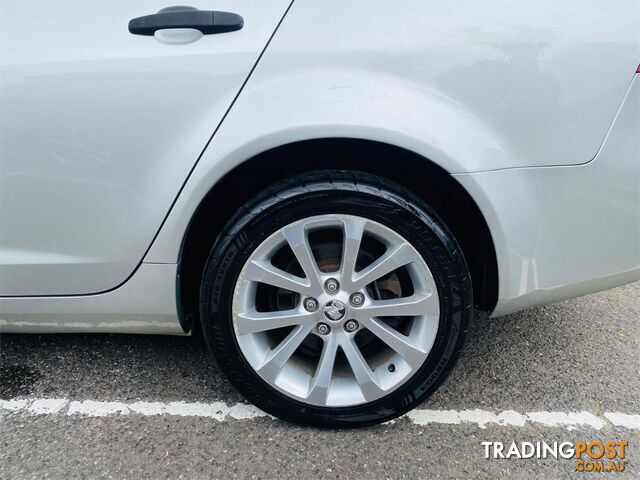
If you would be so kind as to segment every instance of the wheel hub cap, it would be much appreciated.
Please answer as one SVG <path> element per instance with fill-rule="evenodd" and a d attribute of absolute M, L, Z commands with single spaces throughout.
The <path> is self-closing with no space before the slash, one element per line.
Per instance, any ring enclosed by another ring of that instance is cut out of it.
<path fill-rule="evenodd" d="M 346 315 L 347 310 L 346 306 L 343 302 L 336 300 L 332 300 L 325 304 L 323 311 L 324 314 L 327 319 L 333 321 L 339 321 L 343 319 Z"/>

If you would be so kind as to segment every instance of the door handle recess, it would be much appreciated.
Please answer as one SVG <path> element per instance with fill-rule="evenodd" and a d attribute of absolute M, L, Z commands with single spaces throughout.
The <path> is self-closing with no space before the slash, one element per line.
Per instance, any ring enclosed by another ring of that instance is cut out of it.
<path fill-rule="evenodd" d="M 182 11 L 162 12 L 135 18 L 131 20 L 128 25 L 129 32 L 133 34 L 153 36 L 157 30 L 172 29 L 196 29 L 205 34 L 214 34 L 230 32 L 240 30 L 244 24 L 243 18 L 239 15 L 234 13 L 219 11 L 186 10 Z"/>

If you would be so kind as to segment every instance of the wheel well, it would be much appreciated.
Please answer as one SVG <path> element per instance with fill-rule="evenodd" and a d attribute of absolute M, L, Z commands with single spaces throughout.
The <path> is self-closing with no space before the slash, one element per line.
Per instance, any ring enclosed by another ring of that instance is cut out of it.
<path fill-rule="evenodd" d="M 275 148 L 251 158 L 228 173 L 212 188 L 196 210 L 185 235 L 180 253 L 178 290 L 181 324 L 186 331 L 191 330 L 198 317 L 199 293 L 200 281 L 209 252 L 218 234 L 233 215 L 256 193 L 283 178 L 296 174 L 326 169 L 339 169 L 361 171 L 387 178 L 411 190 L 433 207 L 452 231 L 463 251 L 471 273 L 474 301 L 477 309 L 491 311 L 496 306 L 498 290 L 497 262 L 493 243 L 489 229 L 478 207 L 463 187 L 444 170 L 425 158 L 407 150 L 387 144 L 366 140 L 333 138 L 302 141 Z"/>

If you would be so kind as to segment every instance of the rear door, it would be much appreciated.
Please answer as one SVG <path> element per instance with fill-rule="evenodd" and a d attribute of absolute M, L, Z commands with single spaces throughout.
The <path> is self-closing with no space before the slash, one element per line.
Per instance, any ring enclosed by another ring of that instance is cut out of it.
<path fill-rule="evenodd" d="M 127 26 L 132 18 L 176 10 L 167 0 L 0 0 L 0 295 L 62 295 L 106 291 L 125 281 L 138 265 L 195 162 L 234 99 L 292 0 L 192 0 L 189 7 L 204 11 L 224 11 L 239 14 L 245 22 L 241 29 L 224 33 L 202 35 L 198 30 L 163 30 L 153 35 L 131 34 Z"/>

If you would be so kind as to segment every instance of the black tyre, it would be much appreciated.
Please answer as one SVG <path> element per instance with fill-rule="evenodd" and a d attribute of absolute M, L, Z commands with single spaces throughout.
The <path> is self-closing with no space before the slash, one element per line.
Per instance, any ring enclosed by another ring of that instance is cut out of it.
<path fill-rule="evenodd" d="M 398 185 L 365 173 L 347 172 L 319 172 L 291 178 L 259 194 L 231 220 L 211 250 L 201 284 L 200 311 L 205 339 L 222 369 L 236 388 L 259 408 L 275 416 L 301 424 L 323 427 L 356 427 L 387 421 L 417 406 L 439 386 L 450 371 L 463 344 L 465 332 L 473 311 L 471 281 L 463 255 L 450 231 L 426 203 Z"/>

